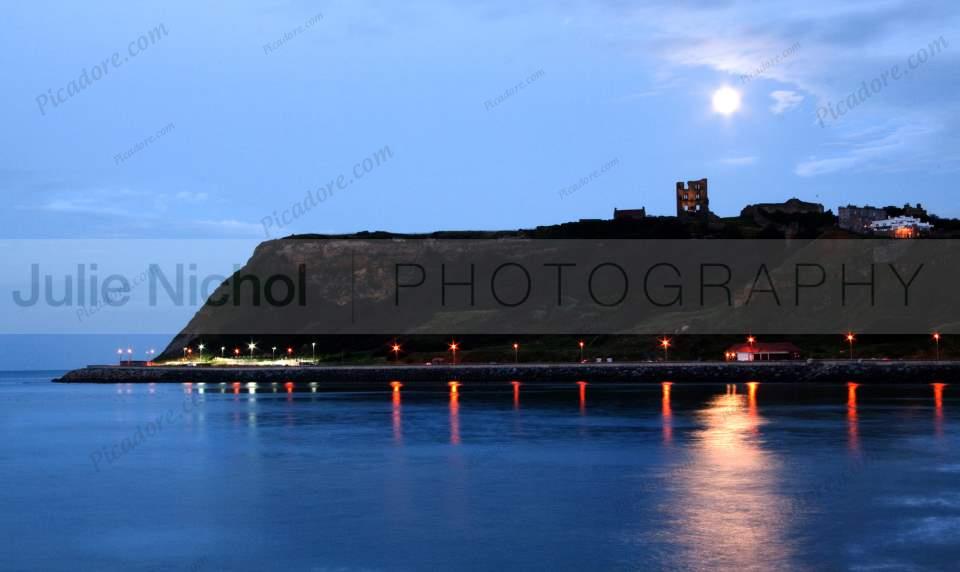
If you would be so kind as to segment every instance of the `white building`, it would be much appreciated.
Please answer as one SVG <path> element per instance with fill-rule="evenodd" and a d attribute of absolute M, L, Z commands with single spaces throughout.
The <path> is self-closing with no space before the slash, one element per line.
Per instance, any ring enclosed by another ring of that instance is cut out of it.
<path fill-rule="evenodd" d="M 869 228 L 872 233 L 885 234 L 899 238 L 912 238 L 921 233 L 928 232 L 933 229 L 933 225 L 929 223 L 924 222 L 917 218 L 908 216 L 900 216 L 874 221 L 870 223 Z"/>

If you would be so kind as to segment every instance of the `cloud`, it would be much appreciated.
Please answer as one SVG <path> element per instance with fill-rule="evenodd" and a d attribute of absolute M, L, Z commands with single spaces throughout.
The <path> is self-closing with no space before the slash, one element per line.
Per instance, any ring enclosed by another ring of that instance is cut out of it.
<path fill-rule="evenodd" d="M 716 163 L 729 166 L 747 166 L 755 164 L 758 159 L 754 156 L 739 156 L 737 157 L 728 157 L 717 160 Z"/>
<path fill-rule="evenodd" d="M 776 90 L 770 93 L 770 97 L 774 100 L 774 104 L 770 108 L 773 113 L 779 115 L 799 105 L 804 100 L 803 96 L 794 91 L 786 90 Z"/>
<path fill-rule="evenodd" d="M 176 193 L 175 198 L 180 201 L 195 203 L 203 202 L 208 198 L 208 194 L 205 192 L 192 192 L 183 191 Z"/>
<path fill-rule="evenodd" d="M 89 228 L 94 228 L 93 224 L 108 224 L 111 236 L 135 236 L 145 233 L 159 232 L 168 233 L 177 229 L 206 234 L 212 233 L 216 236 L 258 236 L 263 233 L 260 224 L 248 223 L 234 219 L 185 219 L 173 220 L 169 214 L 185 204 L 194 205 L 208 200 L 209 196 L 206 192 L 181 191 L 170 194 L 120 188 L 113 189 L 53 190 L 36 203 L 16 206 L 21 210 L 38 210 L 86 218 L 95 217 L 102 220 L 97 223 L 88 220 Z"/>
<path fill-rule="evenodd" d="M 958 49 L 944 31 L 960 28 L 960 14 L 949 1 L 935 0 L 919 4 L 905 0 L 852 0 L 840 3 L 813 0 L 801 7 L 787 0 L 757 3 L 734 0 L 707 0 L 635 5 L 609 0 L 607 6 L 618 13 L 625 45 L 633 39 L 633 50 L 653 58 L 658 72 L 703 79 L 703 69 L 729 75 L 728 81 L 745 78 L 774 85 L 770 111 L 778 116 L 812 100 L 810 120 L 815 121 L 814 109 L 842 98 L 897 64 L 905 69 L 908 59 L 942 37 L 952 43 L 916 73 L 857 110 L 857 115 L 831 125 L 832 134 L 810 135 L 811 143 L 825 136 L 835 138 L 827 151 L 800 150 L 809 156 L 796 164 L 795 174 L 806 177 L 846 170 L 881 172 L 897 171 L 924 172 L 934 151 L 939 149 L 939 161 L 932 164 L 938 170 L 943 163 L 953 167 L 960 152 L 956 137 L 950 137 L 960 115 L 960 100 L 948 97 L 955 92 Z M 865 142 L 849 136 L 866 126 L 883 125 L 887 133 Z M 892 134 L 909 139 L 910 146 L 890 141 Z M 798 138 L 790 151 L 807 142 Z M 924 129 L 913 129 L 919 123 Z"/>
<path fill-rule="evenodd" d="M 943 160 L 936 149 L 931 147 L 930 143 L 940 128 L 932 123 L 923 124 L 920 118 L 914 118 L 914 123 L 904 123 L 898 120 L 889 122 L 885 125 L 849 134 L 826 145 L 830 152 L 819 156 L 812 156 L 796 165 L 794 172 L 799 176 L 808 177 L 829 174 L 845 170 L 870 170 L 891 172 L 918 169 L 936 164 Z"/>
<path fill-rule="evenodd" d="M 99 216 L 110 216 L 129 217 L 133 212 L 133 203 L 142 202 L 148 198 L 145 194 L 125 189 L 94 189 L 81 191 L 57 191 L 33 208 L 60 213 L 72 213 Z"/>
<path fill-rule="evenodd" d="M 259 224 L 243 222 L 233 219 L 224 219 L 222 220 L 199 220 L 189 221 L 191 225 L 224 233 L 245 236 L 251 236 L 262 237 L 263 233 L 263 226 Z"/>

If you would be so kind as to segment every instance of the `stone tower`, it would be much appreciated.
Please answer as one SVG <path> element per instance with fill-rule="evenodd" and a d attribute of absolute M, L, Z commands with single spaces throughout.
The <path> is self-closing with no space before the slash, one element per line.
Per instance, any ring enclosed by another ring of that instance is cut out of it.
<path fill-rule="evenodd" d="M 698 180 L 688 181 L 686 187 L 682 181 L 676 183 L 676 193 L 677 217 L 692 216 L 701 217 L 705 219 L 709 216 L 708 182 L 706 178 Z"/>

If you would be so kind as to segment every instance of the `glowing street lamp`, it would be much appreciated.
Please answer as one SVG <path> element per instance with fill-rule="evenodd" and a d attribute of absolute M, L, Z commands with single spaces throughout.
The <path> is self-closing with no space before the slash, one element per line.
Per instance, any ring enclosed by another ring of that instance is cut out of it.
<path fill-rule="evenodd" d="M 399 351 L 401 350 L 401 346 L 398 343 L 394 342 L 391 347 L 391 351 L 394 353 L 395 357 L 395 362 L 399 364 Z"/>
<path fill-rule="evenodd" d="M 221 346 L 221 358 L 224 358 L 225 348 L 226 350 L 225 346 Z"/>
<path fill-rule="evenodd" d="M 119 362 L 121 365 L 123 362 L 123 350 L 122 348 L 118 348 L 117 351 Z"/>
<path fill-rule="evenodd" d="M 752 336 L 748 336 L 747 340 L 748 344 L 752 347 L 756 341 L 756 339 L 755 337 L 751 335 Z"/>
<path fill-rule="evenodd" d="M 579 350 L 579 358 L 580 363 L 583 363 L 584 359 L 584 348 L 585 344 L 582 340 L 578 342 Z"/>
<path fill-rule="evenodd" d="M 183 350 L 183 360 L 186 361 L 187 357 L 188 347 L 184 347 Z"/>
<path fill-rule="evenodd" d="M 452 353 L 453 359 L 453 365 L 456 365 L 456 352 L 459 347 L 457 343 L 454 341 L 449 344 L 449 348 Z"/>
<path fill-rule="evenodd" d="M 274 360 L 275 360 L 275 355 L 277 347 L 275 346 L 274 345 L 271 349 L 272 353 L 271 359 Z"/>
<path fill-rule="evenodd" d="M 939 361 L 940 359 L 940 350 L 939 346 L 940 340 L 941 335 L 937 332 L 935 332 L 932 336 L 935 342 L 936 350 L 936 360 Z"/>
<path fill-rule="evenodd" d="M 848 342 L 849 348 L 849 356 L 852 361 L 853 358 L 853 346 L 855 341 L 855 337 L 852 332 L 848 332 L 845 337 L 846 341 Z"/>
<path fill-rule="evenodd" d="M 127 348 L 126 352 L 127 354 L 127 361 L 129 365 L 132 361 L 132 356 L 133 352 L 132 348 Z"/>
<path fill-rule="evenodd" d="M 288 347 L 287 349 L 287 353 L 288 359 L 293 357 L 293 349 L 292 347 Z"/>
<path fill-rule="evenodd" d="M 514 351 L 515 357 L 515 363 L 518 363 L 518 359 L 519 345 L 518 343 L 513 343 L 512 346 Z"/>
<path fill-rule="evenodd" d="M 316 364 L 316 342 L 312 342 L 311 344 L 312 350 L 312 362 Z"/>
<path fill-rule="evenodd" d="M 239 348 L 235 348 L 234 351 L 234 355 L 239 357 L 240 353 L 240 349 Z"/>
<path fill-rule="evenodd" d="M 663 337 L 665 338 L 660 339 L 659 342 L 664 351 L 665 361 L 668 361 L 668 350 L 671 344 L 670 338 Z"/>
<path fill-rule="evenodd" d="M 205 345 L 201 343 L 198 347 L 199 352 L 198 357 L 198 358 L 201 362 L 203 357 L 202 354 L 202 353 L 205 347 Z"/>
<path fill-rule="evenodd" d="M 252 360 L 254 356 L 254 351 L 257 347 L 255 343 L 251 341 L 252 342 L 248 343 L 248 348 L 250 352 L 250 359 Z"/>

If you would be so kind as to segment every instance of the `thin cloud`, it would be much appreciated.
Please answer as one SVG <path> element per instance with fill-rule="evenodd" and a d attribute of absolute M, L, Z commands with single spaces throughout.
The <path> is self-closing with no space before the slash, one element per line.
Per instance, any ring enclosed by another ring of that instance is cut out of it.
<path fill-rule="evenodd" d="M 729 157 L 720 159 L 715 162 L 721 165 L 732 166 L 736 167 L 753 165 L 757 162 L 757 158 L 754 156 L 740 156 L 738 157 Z"/>
<path fill-rule="evenodd" d="M 813 156 L 799 163 L 793 171 L 800 177 L 810 177 L 828 174 L 846 170 L 871 170 L 891 172 L 917 168 L 938 161 L 937 156 L 928 150 L 929 143 L 939 128 L 929 124 L 921 124 L 919 118 L 914 122 L 892 123 L 886 126 L 857 132 L 843 139 L 824 145 L 833 152 L 825 156 Z"/>
<path fill-rule="evenodd" d="M 771 108 L 772 113 L 779 115 L 799 105 L 805 98 L 795 91 L 785 90 L 776 90 L 770 93 L 770 97 L 775 101 Z"/>

